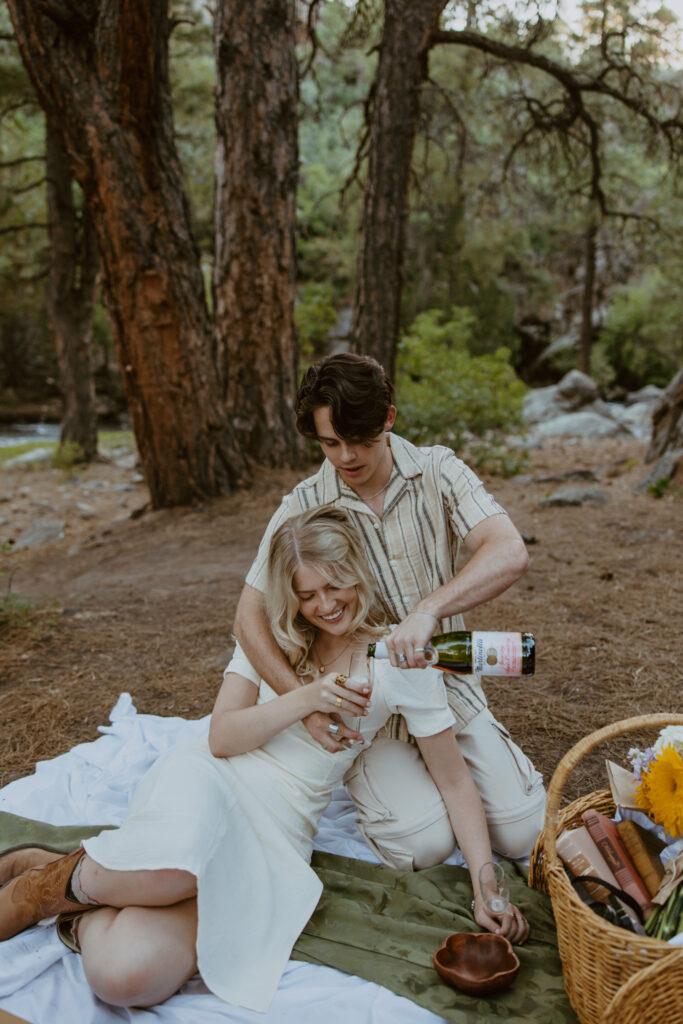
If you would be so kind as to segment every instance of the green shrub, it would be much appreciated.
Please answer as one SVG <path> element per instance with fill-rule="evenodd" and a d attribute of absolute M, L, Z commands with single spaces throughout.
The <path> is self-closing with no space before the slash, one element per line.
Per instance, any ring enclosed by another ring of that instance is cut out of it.
<path fill-rule="evenodd" d="M 33 606 L 31 599 L 21 597 L 11 590 L 9 588 L 0 594 L 0 631 L 6 629 L 19 627 L 25 623 L 31 613 Z"/>
<path fill-rule="evenodd" d="M 488 441 L 472 442 L 467 447 L 467 463 L 475 469 L 485 469 L 491 474 L 508 478 L 513 477 L 529 469 L 530 465 L 530 458 L 528 452 L 521 448 L 511 446 L 503 442 Z"/>
<path fill-rule="evenodd" d="M 441 443 L 457 449 L 462 447 L 468 437 L 475 435 L 483 443 L 500 446 L 495 436 L 517 431 L 522 425 L 521 409 L 526 387 L 516 376 L 509 363 L 509 351 L 503 347 L 491 354 L 471 356 L 467 347 L 477 323 L 468 308 L 453 307 L 448 320 L 441 311 L 433 310 L 418 315 L 399 344 L 397 366 L 397 402 L 401 417 L 400 432 L 416 443 Z"/>
<path fill-rule="evenodd" d="M 70 441 L 66 441 L 58 445 L 52 457 L 52 465 L 54 468 L 67 470 L 78 464 L 86 462 L 85 452 L 79 443 Z"/>
<path fill-rule="evenodd" d="M 681 319 L 680 284 L 671 280 L 655 268 L 646 273 L 639 282 L 625 286 L 617 290 L 596 344 L 595 363 L 604 379 L 606 364 L 611 368 L 614 382 L 632 391 L 650 383 L 664 388 L 683 362 L 683 335 L 680 329 Z"/>
<path fill-rule="evenodd" d="M 8 575 L 8 580 L 0 594 L 0 632 L 10 628 L 23 625 L 28 618 L 33 607 L 33 603 L 30 599 L 21 597 L 11 590 L 12 577 L 13 573 L 6 568 L 4 564 L 0 570 L 0 576 Z M 11 550 L 11 545 L 7 542 L 1 542 L 0 547 L 0 564 L 5 563 Z"/>
<path fill-rule="evenodd" d="M 327 283 L 310 283 L 302 287 L 296 309 L 296 317 L 301 355 L 305 363 L 323 355 L 326 351 L 329 332 L 336 322 L 337 315 L 333 302 L 334 289 L 332 285 Z"/>
<path fill-rule="evenodd" d="M 666 494 L 671 484 L 671 479 L 667 477 L 664 477 L 654 482 L 647 487 L 648 491 L 654 498 L 661 498 Z"/>

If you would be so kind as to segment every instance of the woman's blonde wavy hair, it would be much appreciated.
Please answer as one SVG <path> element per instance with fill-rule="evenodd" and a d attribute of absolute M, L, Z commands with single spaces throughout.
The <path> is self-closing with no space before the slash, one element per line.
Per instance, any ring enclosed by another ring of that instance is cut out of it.
<path fill-rule="evenodd" d="M 266 591 L 266 609 L 274 637 L 299 675 L 311 674 L 315 669 L 309 654 L 318 631 L 300 614 L 298 597 L 294 589 L 294 574 L 303 564 L 321 573 L 334 586 L 355 588 L 358 600 L 358 608 L 350 627 L 351 634 L 375 637 L 387 633 L 388 617 L 379 600 L 358 533 L 343 510 L 332 507 L 307 511 L 289 519 L 278 528 L 271 541 L 268 564 L 268 583 Z"/>

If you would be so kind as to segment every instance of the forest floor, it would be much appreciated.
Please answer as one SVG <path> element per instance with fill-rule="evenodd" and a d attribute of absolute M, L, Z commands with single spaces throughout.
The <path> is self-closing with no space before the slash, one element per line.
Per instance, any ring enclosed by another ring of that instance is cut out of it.
<path fill-rule="evenodd" d="M 28 620 L 0 631 L 0 716 L 4 724 L 0 760 L 0 785 L 33 771 L 35 761 L 56 756 L 78 743 L 96 738 L 120 692 L 129 691 L 139 712 L 198 718 L 210 711 L 232 648 L 231 627 L 243 580 L 270 514 L 302 473 L 290 471 L 261 471 L 254 489 L 188 509 L 144 511 L 148 495 L 131 462 L 102 461 L 71 475 L 51 468 L 0 470 L 0 536 L 16 538 L 36 518 L 60 518 L 66 524 L 62 541 L 4 555 L 0 585 L 35 602 Z M 488 678 L 484 684 L 493 710 L 549 780 L 560 757 L 578 740 L 607 723 L 648 712 L 683 710 L 681 664 L 683 497 L 675 487 L 658 499 L 632 489 L 645 474 L 644 445 L 636 441 L 576 441 L 561 438 L 530 452 L 531 468 L 522 478 L 484 478 L 527 539 L 532 564 L 527 575 L 505 594 L 466 616 L 469 628 L 530 630 L 537 636 L 536 676 L 503 682 Z M 628 747 L 653 737 L 640 731 L 620 738 L 581 761 L 564 790 L 568 798 L 606 786 L 604 757 L 624 762 Z M 545 479 L 577 470 L 592 470 L 607 504 L 548 508 L 539 502 L 566 482 Z"/>

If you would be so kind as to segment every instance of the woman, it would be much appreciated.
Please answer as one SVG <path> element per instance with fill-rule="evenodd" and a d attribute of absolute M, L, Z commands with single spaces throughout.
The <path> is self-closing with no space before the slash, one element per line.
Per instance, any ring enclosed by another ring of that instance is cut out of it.
<path fill-rule="evenodd" d="M 166 1000 L 198 970 L 209 988 L 225 1001 L 265 1012 L 296 940 L 318 902 L 322 885 L 309 864 L 317 824 L 334 790 L 362 748 L 360 744 L 334 754 L 314 741 L 300 721 L 315 710 L 358 716 L 363 743 L 368 743 L 392 713 L 404 714 L 441 793 L 472 877 L 476 923 L 520 943 L 527 938 L 528 924 L 515 906 L 496 918 L 485 912 L 477 879 L 479 866 L 492 859 L 483 810 L 475 787 L 453 737 L 452 722 L 439 672 L 395 670 L 388 662 L 372 664 L 373 684 L 354 692 L 343 684 L 353 655 L 386 630 L 358 538 L 341 509 L 308 511 L 284 523 L 272 539 L 269 566 L 268 614 L 275 635 L 306 686 L 277 697 L 239 653 L 228 667 L 212 715 L 208 737 L 186 744 L 155 764 L 138 786 L 122 828 L 104 832 L 64 858 L 38 850 L 5 855 L 34 864 L 0 890 L 0 939 L 59 912 L 58 930 L 70 947 L 81 950 L 86 977 L 98 997 L 117 1006 L 147 1006 Z M 0 878 L 16 873 L 0 858 Z"/>

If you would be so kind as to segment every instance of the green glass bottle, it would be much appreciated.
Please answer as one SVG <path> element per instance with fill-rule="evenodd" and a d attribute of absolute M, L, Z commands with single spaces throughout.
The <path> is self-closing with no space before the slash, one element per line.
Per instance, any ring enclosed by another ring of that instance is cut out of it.
<path fill-rule="evenodd" d="M 508 676 L 533 675 L 535 668 L 535 640 L 533 634 L 525 632 L 457 631 L 433 636 L 425 650 L 425 656 L 432 666 L 442 670 L 462 674 L 477 674 L 487 676 Z M 368 644 L 368 656 L 378 658 L 388 658 L 389 654 L 384 640 Z"/>

